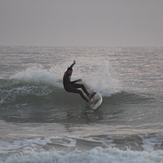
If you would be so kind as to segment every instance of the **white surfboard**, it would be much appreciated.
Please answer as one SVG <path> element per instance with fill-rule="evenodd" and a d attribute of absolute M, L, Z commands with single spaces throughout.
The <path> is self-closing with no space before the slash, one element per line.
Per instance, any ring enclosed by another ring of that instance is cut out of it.
<path fill-rule="evenodd" d="M 96 110 L 101 104 L 103 100 L 103 99 L 100 93 L 96 93 L 91 99 L 90 101 L 94 102 L 89 106 L 94 110 Z"/>

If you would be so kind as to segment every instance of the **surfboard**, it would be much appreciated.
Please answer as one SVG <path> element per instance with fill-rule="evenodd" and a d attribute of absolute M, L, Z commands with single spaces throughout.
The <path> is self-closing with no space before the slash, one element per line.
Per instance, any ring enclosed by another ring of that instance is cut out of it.
<path fill-rule="evenodd" d="M 103 99 L 100 93 L 95 93 L 95 95 L 91 98 L 90 102 L 91 101 L 94 103 L 90 104 L 90 107 L 94 110 L 96 110 L 102 103 Z"/>

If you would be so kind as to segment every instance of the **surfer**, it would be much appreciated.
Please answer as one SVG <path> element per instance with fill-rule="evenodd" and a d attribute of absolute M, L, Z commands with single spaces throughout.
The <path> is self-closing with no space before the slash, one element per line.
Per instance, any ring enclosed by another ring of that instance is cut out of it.
<path fill-rule="evenodd" d="M 73 67 L 76 63 L 75 59 L 74 61 L 70 67 L 68 67 L 67 71 L 64 73 L 63 80 L 64 89 L 68 92 L 80 94 L 81 97 L 87 102 L 91 103 L 90 100 L 87 99 L 84 95 L 82 91 L 77 88 L 81 88 L 90 99 L 91 97 L 91 93 L 90 95 L 83 84 L 76 84 L 76 82 L 79 82 L 83 80 L 81 79 L 80 79 L 73 81 L 69 81 L 71 80 L 71 76 L 73 71 L 72 67 L 73 69 Z"/>

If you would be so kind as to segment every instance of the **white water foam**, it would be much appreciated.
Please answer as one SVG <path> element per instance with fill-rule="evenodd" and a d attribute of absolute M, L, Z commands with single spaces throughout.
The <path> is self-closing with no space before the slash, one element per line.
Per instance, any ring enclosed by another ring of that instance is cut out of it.
<path fill-rule="evenodd" d="M 158 133 L 154 135 L 151 137 L 149 137 L 151 136 L 147 134 L 145 135 L 139 135 L 139 136 L 142 140 L 142 144 L 143 142 L 142 146 L 145 151 L 151 151 L 155 150 L 156 147 L 156 149 L 162 147 L 163 137 L 163 133 L 161 132 L 159 133 Z"/>
<path fill-rule="evenodd" d="M 5 140 L 0 142 L 0 162 L 5 163 L 46 163 L 44 162 L 53 163 L 102 163 L 157 163 L 163 163 L 163 150 L 154 150 L 154 146 L 162 146 L 162 137 L 163 133 L 157 133 L 153 135 L 142 135 L 138 136 L 142 139 L 142 147 L 144 147 L 144 151 L 136 151 L 125 148 L 128 150 L 123 150 L 116 148 L 114 143 L 112 142 L 112 138 L 109 140 L 99 139 L 90 137 L 72 136 L 67 137 L 63 136 L 56 136 L 38 137 L 27 139 L 21 138 L 23 139 L 9 140 L 10 141 Z M 86 141 L 91 144 L 102 144 L 106 146 L 106 148 L 99 146 L 94 147 L 89 150 L 76 148 L 79 144 L 77 143 L 81 141 Z M 107 140 L 107 144 L 106 143 Z"/>
<path fill-rule="evenodd" d="M 41 83 L 47 84 L 60 87 L 61 86 L 59 82 L 57 80 L 55 76 L 55 71 L 54 73 L 50 70 L 52 69 L 46 69 L 41 66 L 42 65 L 36 65 L 38 66 L 34 66 L 27 68 L 27 69 L 17 73 L 9 78 L 15 80 L 22 82 L 22 81 L 24 82 Z"/>
<path fill-rule="evenodd" d="M 100 147 L 96 147 L 91 150 L 87 151 L 83 151 L 77 150 L 74 151 L 69 153 L 61 151 L 37 152 L 22 153 L 20 156 L 14 155 L 10 156 L 2 162 L 7 163 L 34 163 L 46 163 L 44 162 L 53 163 L 157 163 L 162 163 L 163 161 L 163 151 L 156 151 L 151 153 L 149 152 L 129 151 L 131 150 L 124 151 L 114 148 L 108 148 L 104 149 Z"/>

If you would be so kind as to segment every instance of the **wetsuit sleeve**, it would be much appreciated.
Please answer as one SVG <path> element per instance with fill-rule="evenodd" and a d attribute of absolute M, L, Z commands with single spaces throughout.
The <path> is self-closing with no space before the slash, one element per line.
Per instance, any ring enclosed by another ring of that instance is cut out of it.
<path fill-rule="evenodd" d="M 73 84 L 77 82 L 76 79 L 75 81 L 72 81 L 69 83 Z"/>
<path fill-rule="evenodd" d="M 73 84 L 77 82 L 76 80 L 74 81 L 70 81 L 69 77 L 68 79 L 70 84 Z M 68 68 L 72 68 L 75 64 L 74 63 Z"/>
<path fill-rule="evenodd" d="M 74 62 L 70 67 L 71 68 L 74 66 Z"/>

